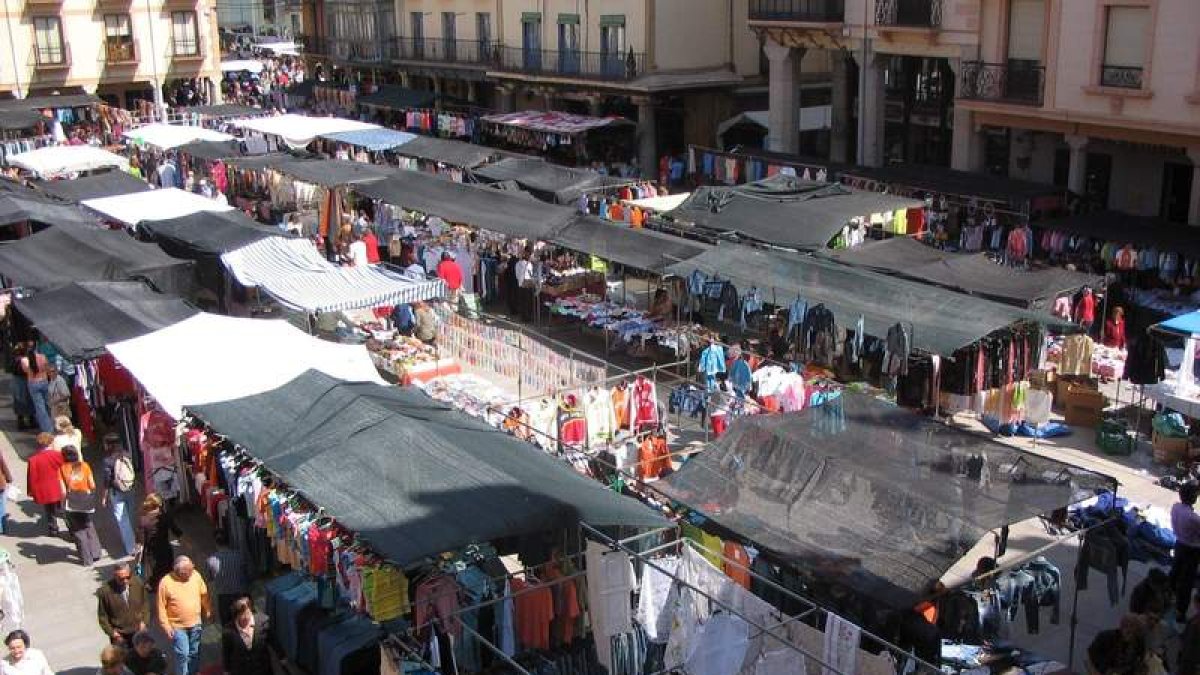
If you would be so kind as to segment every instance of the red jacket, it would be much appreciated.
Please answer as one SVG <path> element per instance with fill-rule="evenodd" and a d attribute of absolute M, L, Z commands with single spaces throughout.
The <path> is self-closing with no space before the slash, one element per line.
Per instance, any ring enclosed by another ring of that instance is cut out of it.
<path fill-rule="evenodd" d="M 28 493 L 35 502 L 41 505 L 51 504 L 60 502 L 65 498 L 60 475 L 60 469 L 64 463 L 62 455 L 59 451 L 49 448 L 45 448 L 33 455 L 27 462 Z"/>
<path fill-rule="evenodd" d="M 437 267 L 437 276 L 444 280 L 448 289 L 452 291 L 457 290 L 462 286 L 463 280 L 463 272 L 457 263 L 452 260 L 442 260 Z"/>

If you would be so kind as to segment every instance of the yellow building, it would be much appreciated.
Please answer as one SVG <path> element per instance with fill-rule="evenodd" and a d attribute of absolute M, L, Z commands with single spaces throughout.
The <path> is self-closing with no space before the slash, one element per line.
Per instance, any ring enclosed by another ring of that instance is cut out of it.
<path fill-rule="evenodd" d="M 5 14 L 0 31 L 0 95 L 23 97 L 77 89 L 97 95 L 112 105 L 133 106 L 138 100 L 152 100 L 163 84 L 182 79 L 206 78 L 211 100 L 219 96 L 220 59 L 213 2 L 207 0 L 8 0 L 0 8 Z"/>

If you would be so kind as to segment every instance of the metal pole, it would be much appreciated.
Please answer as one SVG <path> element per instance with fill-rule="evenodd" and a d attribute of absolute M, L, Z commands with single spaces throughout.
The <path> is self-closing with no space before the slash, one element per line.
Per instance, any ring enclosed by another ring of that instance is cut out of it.
<path fill-rule="evenodd" d="M 531 675 L 528 671 L 497 647 L 490 641 L 464 622 L 460 622 L 461 628 L 466 631 L 482 644 L 491 650 L 504 661 L 523 675 Z"/>

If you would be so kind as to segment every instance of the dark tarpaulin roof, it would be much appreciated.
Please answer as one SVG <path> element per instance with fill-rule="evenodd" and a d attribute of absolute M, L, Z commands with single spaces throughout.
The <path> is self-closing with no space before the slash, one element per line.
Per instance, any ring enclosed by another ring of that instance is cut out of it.
<path fill-rule="evenodd" d="M 285 235 L 280 229 L 260 224 L 237 210 L 221 212 L 198 212 L 177 218 L 164 220 L 146 220 L 139 223 L 139 230 L 160 245 L 165 252 L 175 257 L 194 260 L 206 257 L 215 257 L 268 237 Z"/>
<path fill-rule="evenodd" d="M 428 397 L 415 389 L 343 382 L 311 370 L 285 385 L 267 393 L 232 401 L 191 407 L 191 412 L 244 449 L 340 523 L 359 534 L 382 556 L 400 565 L 470 544 L 576 526 L 580 520 L 599 526 L 655 527 L 666 523 L 661 516 L 640 503 L 620 495 L 575 472 L 566 463 Z"/>
<path fill-rule="evenodd" d="M 0 110 L 0 129 L 7 130 L 19 130 L 30 129 L 41 123 L 49 124 L 50 120 L 42 115 L 39 111 L 23 109 L 15 109 L 11 110 Z"/>
<path fill-rule="evenodd" d="M 123 171 L 109 171 L 73 179 L 38 181 L 33 184 L 35 188 L 48 195 L 62 200 L 76 203 L 96 198 L 136 193 L 151 190 L 150 186 L 143 180 Z"/>
<path fill-rule="evenodd" d="M 176 296 L 158 293 L 139 281 L 74 283 L 15 300 L 16 308 L 69 359 L 80 360 L 97 357 L 105 352 L 105 345 L 150 333 L 188 318 L 199 311 Z"/>
<path fill-rule="evenodd" d="M 1056 268 L 1023 270 L 994 263 L 985 253 L 953 253 L 942 251 L 905 237 L 866 243 L 852 248 L 825 252 L 821 255 L 845 264 L 928 283 L 1026 308 L 1048 309 L 1058 295 L 1075 291 L 1085 286 L 1100 287 L 1103 283 L 1102 277 Z"/>
<path fill-rule="evenodd" d="M 694 258 L 668 267 L 667 272 L 685 277 L 696 270 L 728 280 L 742 293 L 755 286 L 761 291 L 765 302 L 788 306 L 797 296 L 805 299 L 810 307 L 820 302 L 833 312 L 839 327 L 852 326 L 862 315 L 866 334 L 883 339 L 891 326 L 900 323 L 911 332 L 912 347 L 945 357 L 991 333 L 1022 321 L 1035 321 L 1057 331 L 1071 332 L 1077 329 L 1050 316 L 955 292 L 799 254 L 771 251 L 733 244 L 724 244 L 714 247 Z"/>
<path fill-rule="evenodd" d="M 473 169 L 498 157 L 498 150 L 459 141 L 421 136 L 393 150 L 398 155 L 439 162 L 464 169 Z"/>
<path fill-rule="evenodd" d="M 235 104 L 216 104 L 212 105 L 208 105 L 185 107 L 176 109 L 176 112 L 184 114 L 197 114 L 210 116 L 223 117 L 253 116 L 266 114 L 270 112 L 260 108 Z"/>
<path fill-rule="evenodd" d="M 269 169 L 299 160 L 315 160 L 317 156 L 308 154 L 296 154 L 285 152 L 273 152 L 264 154 L 230 158 L 227 164 L 236 168 L 250 170 L 258 170 Z"/>
<path fill-rule="evenodd" d="M 924 190 L 939 194 L 946 193 L 1006 202 L 1015 208 L 1022 207 L 1022 203 L 1041 197 L 1063 194 L 1064 189 L 1052 185 L 974 172 L 960 171 L 942 167 L 914 164 L 901 164 L 887 167 L 840 167 L 839 173 L 919 190 Z"/>
<path fill-rule="evenodd" d="M 237 158 L 245 154 L 239 141 L 194 141 L 177 147 L 175 151 L 202 160 L 215 160 Z"/>
<path fill-rule="evenodd" d="M 77 205 L 64 203 L 27 186 L 8 180 L 0 180 L 0 226 L 29 221 L 39 222 L 48 225 L 95 227 L 99 225 L 99 221 Z"/>
<path fill-rule="evenodd" d="M 852 190 L 839 184 L 804 181 L 793 177 L 780 175 L 760 181 L 732 187 L 701 186 L 678 207 L 667 214 L 673 218 L 715 231 L 735 234 L 770 244 L 808 250 L 824 249 L 853 218 L 910 207 L 923 206 L 919 201 L 889 195 Z"/>
<path fill-rule="evenodd" d="M 12 110 L 23 109 L 27 110 L 55 108 L 72 108 L 88 106 L 104 102 L 98 97 L 91 94 L 79 93 L 81 94 L 70 94 L 35 96 L 22 99 L 12 99 L 0 101 L 0 110 Z"/>
<path fill-rule="evenodd" d="M 657 489 L 713 519 L 718 524 L 826 580 L 839 582 L 897 608 L 910 608 L 928 595 L 929 588 L 990 530 L 1055 510 L 1092 495 L 1092 488 L 1116 488 L 1114 478 L 1027 453 L 970 432 L 947 426 L 870 396 L 844 393 L 839 400 L 793 414 L 749 416 L 737 419 L 720 439 L 657 484 Z M 985 463 L 990 481 L 980 480 Z"/>
<path fill-rule="evenodd" d="M 1122 244 L 1128 243 L 1138 246 L 1150 246 L 1165 252 L 1169 251 L 1191 256 L 1200 256 L 1200 231 L 1185 224 L 1172 223 L 1156 218 L 1136 216 L 1116 211 L 1102 211 L 1094 213 L 1073 215 L 1057 219 L 1044 220 L 1033 223 L 1033 227 L 1059 231 Z"/>
<path fill-rule="evenodd" d="M 541 199 L 558 204 L 572 204 L 588 189 L 609 185 L 625 183 L 630 181 L 604 176 L 590 170 L 560 166 L 535 158 L 509 158 L 475 170 L 473 174 L 488 181 L 499 181 L 512 180 Z"/>
<path fill-rule="evenodd" d="M 13 285 L 40 290 L 82 281 L 120 281 L 140 279 L 147 281 L 160 292 L 189 297 L 191 290 L 191 262 L 170 257 L 156 245 L 139 242 L 122 230 L 53 227 L 0 247 L 0 275 L 12 281 Z"/>
<path fill-rule="evenodd" d="M 342 160 L 316 159 L 299 156 L 288 153 L 273 153 L 264 155 L 231 159 L 228 164 L 238 168 L 258 170 L 267 169 L 274 170 L 301 181 L 327 187 L 336 187 L 378 180 L 398 173 L 396 168 Z"/>
<path fill-rule="evenodd" d="M 575 215 L 575 210 L 565 207 L 557 206 L 515 195 L 505 191 L 451 181 L 446 178 L 417 171 L 397 171 L 385 180 L 354 186 L 356 191 L 393 205 L 441 217 L 446 220 L 521 238 L 543 239 L 562 227 Z"/>
<path fill-rule="evenodd" d="M 402 110 L 410 108 L 427 108 L 432 107 L 439 97 L 436 93 L 389 85 L 384 85 L 378 90 L 369 94 L 360 95 L 355 99 L 357 104 L 397 110 Z"/>
<path fill-rule="evenodd" d="M 550 237 L 549 241 L 557 245 L 641 270 L 660 272 L 670 265 L 693 258 L 707 250 L 711 246 L 671 235 L 644 229 L 634 229 L 609 222 L 594 216 L 576 216 L 565 228 Z"/>

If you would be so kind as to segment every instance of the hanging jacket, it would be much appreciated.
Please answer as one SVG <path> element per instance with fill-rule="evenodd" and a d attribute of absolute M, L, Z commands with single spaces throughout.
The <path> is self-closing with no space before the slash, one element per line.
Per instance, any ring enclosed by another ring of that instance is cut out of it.
<path fill-rule="evenodd" d="M 1117 605 L 1124 592 L 1124 584 L 1127 577 L 1130 558 L 1129 542 L 1123 530 L 1123 523 L 1115 522 L 1088 532 L 1081 547 L 1075 572 L 1076 586 L 1083 591 L 1087 589 L 1089 570 L 1094 569 L 1103 572 L 1106 576 L 1109 599 L 1113 606 Z M 1117 571 L 1121 571 L 1121 583 L 1117 577 Z"/>

